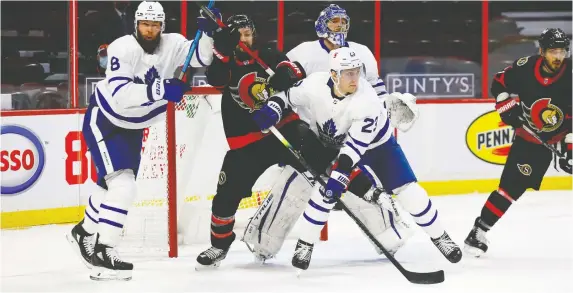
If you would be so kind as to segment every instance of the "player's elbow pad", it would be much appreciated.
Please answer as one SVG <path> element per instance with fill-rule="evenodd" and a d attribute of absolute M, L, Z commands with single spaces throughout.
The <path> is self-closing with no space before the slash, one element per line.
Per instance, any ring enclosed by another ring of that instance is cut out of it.
<path fill-rule="evenodd" d="M 491 94 L 495 97 L 498 97 L 499 95 L 504 93 L 508 91 L 503 81 L 503 84 L 496 76 L 492 82 L 491 85 L 490 90 Z"/>
<path fill-rule="evenodd" d="M 306 74 L 302 66 L 299 62 L 283 61 L 277 65 L 275 72 L 273 76 L 269 78 L 269 83 L 274 90 L 279 91 L 283 91 L 291 87 L 295 83 L 300 80 L 306 77 Z"/>

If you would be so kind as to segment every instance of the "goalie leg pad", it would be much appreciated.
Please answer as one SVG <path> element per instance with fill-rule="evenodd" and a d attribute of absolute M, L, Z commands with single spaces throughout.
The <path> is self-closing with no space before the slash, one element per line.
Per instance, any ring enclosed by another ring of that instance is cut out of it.
<path fill-rule="evenodd" d="M 291 166 L 287 165 L 277 179 L 270 192 L 252 218 L 247 226 L 242 241 L 248 244 L 257 258 L 268 259 L 274 257 L 278 252 L 282 246 L 286 237 L 304 210 L 309 200 L 312 187 L 311 183 Z"/>
<path fill-rule="evenodd" d="M 363 200 L 348 191 L 342 200 L 345 204 L 365 225 L 368 229 L 376 238 L 389 252 L 394 253 L 405 244 L 405 243 L 414 233 L 413 229 L 403 222 L 397 214 L 387 209 L 382 206 L 367 202 Z M 374 246 L 379 255 L 383 253 L 374 245 Z"/>

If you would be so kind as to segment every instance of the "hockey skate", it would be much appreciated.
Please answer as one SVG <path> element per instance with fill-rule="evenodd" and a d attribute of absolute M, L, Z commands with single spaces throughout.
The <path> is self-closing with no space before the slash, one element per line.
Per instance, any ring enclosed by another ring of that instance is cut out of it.
<path fill-rule="evenodd" d="M 92 258 L 93 267 L 90 276 L 91 279 L 100 281 L 111 280 L 120 280 L 127 281 L 132 279 L 133 264 L 131 263 L 125 262 L 119 258 L 116 248 L 100 243 L 96 241 Z"/>
<path fill-rule="evenodd" d="M 70 233 L 67 234 L 66 237 L 72 248 L 80 257 L 80 258 L 87 268 L 92 269 L 92 257 L 94 253 L 95 239 L 94 234 L 89 234 L 83 227 L 84 220 L 74 226 Z"/>
<path fill-rule="evenodd" d="M 314 245 L 299 239 L 296 246 L 294 254 L 292 260 L 292 265 L 300 270 L 307 270 L 310 264 L 312 254 Z"/>
<path fill-rule="evenodd" d="M 486 238 L 485 235 L 487 231 L 486 227 L 482 223 L 479 217 L 475 221 L 474 226 L 467 237 L 464 242 L 465 244 L 464 250 L 471 255 L 475 257 L 479 257 L 487 251 L 489 242 Z"/>
<path fill-rule="evenodd" d="M 196 270 L 200 270 L 208 268 L 215 268 L 220 266 L 220 262 L 225 259 L 229 249 L 228 247 L 226 250 L 214 247 L 210 247 L 210 248 L 206 250 L 199 254 L 197 258 L 197 263 Z"/>
<path fill-rule="evenodd" d="M 456 263 L 460 261 L 462 257 L 462 253 L 459 247 L 449 236 L 445 231 L 439 238 L 433 239 L 432 237 L 432 241 L 434 244 L 446 258 L 452 263 Z"/>

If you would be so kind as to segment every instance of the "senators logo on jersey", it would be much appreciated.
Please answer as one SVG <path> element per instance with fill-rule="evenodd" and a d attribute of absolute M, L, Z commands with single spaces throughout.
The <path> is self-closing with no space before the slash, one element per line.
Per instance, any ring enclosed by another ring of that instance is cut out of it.
<path fill-rule="evenodd" d="M 535 101 L 531 106 L 532 107 L 527 107 L 523 102 L 521 103 L 524 111 L 525 116 L 530 126 L 540 131 L 545 132 L 550 132 L 555 130 L 560 127 L 563 122 L 564 116 L 562 110 L 558 107 L 550 103 L 552 98 L 543 98 Z"/>
<path fill-rule="evenodd" d="M 252 72 L 245 75 L 240 79 L 237 88 L 239 95 L 233 94 L 232 95 L 235 100 L 241 107 L 250 111 L 251 113 L 256 110 L 260 109 L 265 101 L 268 100 L 271 95 L 274 94 L 274 89 L 270 87 L 267 83 L 265 78 L 258 77 L 256 72 Z"/>

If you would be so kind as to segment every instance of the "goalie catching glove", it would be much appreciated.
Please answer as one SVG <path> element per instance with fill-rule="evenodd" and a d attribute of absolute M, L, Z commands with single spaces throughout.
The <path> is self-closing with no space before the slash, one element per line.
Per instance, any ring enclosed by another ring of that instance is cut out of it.
<path fill-rule="evenodd" d="M 414 122 L 418 119 L 419 113 L 418 108 L 416 104 L 416 97 L 408 93 L 403 94 L 398 92 L 393 93 L 388 95 L 385 101 L 389 114 L 390 122 L 392 126 L 402 131 L 402 132 L 406 132 L 413 126 Z"/>

